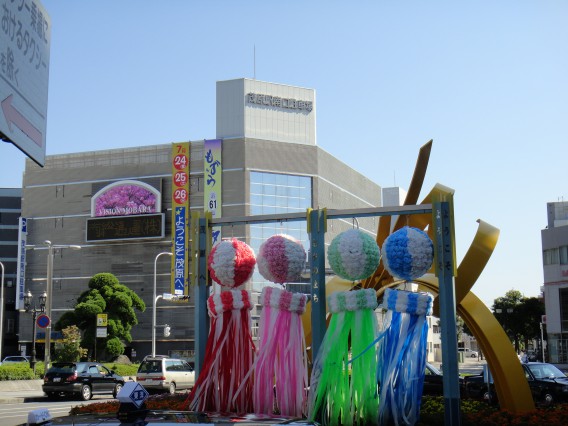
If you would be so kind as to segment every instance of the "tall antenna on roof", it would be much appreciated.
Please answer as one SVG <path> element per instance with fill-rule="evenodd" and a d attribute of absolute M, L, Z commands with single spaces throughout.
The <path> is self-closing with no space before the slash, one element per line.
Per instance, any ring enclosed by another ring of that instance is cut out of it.
<path fill-rule="evenodd" d="M 253 48 L 253 79 L 256 80 L 256 47 L 254 43 Z"/>

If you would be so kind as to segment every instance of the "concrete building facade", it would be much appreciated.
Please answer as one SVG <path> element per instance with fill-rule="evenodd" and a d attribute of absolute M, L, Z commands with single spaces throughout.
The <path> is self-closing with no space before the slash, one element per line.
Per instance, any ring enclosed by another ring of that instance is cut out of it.
<path fill-rule="evenodd" d="M 17 312 L 15 308 L 18 247 L 18 223 L 21 213 L 21 189 L 15 188 L 0 188 L 0 262 L 4 265 L 3 274 L 3 297 L 1 302 L 2 308 L 2 317 L 0 335 L 1 355 L 0 360 L 9 355 L 15 355 L 19 354 L 18 341 Z"/>
<path fill-rule="evenodd" d="M 547 227 L 541 231 L 541 236 L 543 256 L 544 294 L 546 315 L 545 320 L 546 325 L 548 357 L 547 361 L 564 364 L 568 363 L 568 202 L 563 201 L 547 203 Z"/>

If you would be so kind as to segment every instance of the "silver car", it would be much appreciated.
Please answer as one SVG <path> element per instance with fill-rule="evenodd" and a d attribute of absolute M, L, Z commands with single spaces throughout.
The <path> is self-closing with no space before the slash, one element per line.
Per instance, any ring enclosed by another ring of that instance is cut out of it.
<path fill-rule="evenodd" d="M 137 382 L 141 384 L 146 390 L 151 391 L 168 392 L 171 394 L 175 393 L 177 389 L 188 389 L 192 388 L 195 382 L 195 373 L 193 367 L 188 363 L 181 359 L 170 358 L 165 356 L 156 356 L 154 357 L 146 357 L 139 367 L 136 377 Z"/>

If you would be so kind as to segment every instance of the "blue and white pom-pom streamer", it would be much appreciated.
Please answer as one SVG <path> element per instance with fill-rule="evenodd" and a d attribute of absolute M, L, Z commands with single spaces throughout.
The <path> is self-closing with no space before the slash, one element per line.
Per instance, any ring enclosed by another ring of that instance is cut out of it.
<path fill-rule="evenodd" d="M 420 277 L 427 273 L 433 262 L 434 253 L 432 241 L 424 231 L 416 228 L 406 226 L 391 234 L 385 241 L 382 248 L 383 260 L 385 268 L 392 276 L 402 280 L 411 281 Z"/>
<path fill-rule="evenodd" d="M 379 424 L 384 425 L 414 425 L 418 420 L 423 387 L 427 349 L 427 341 L 428 325 L 425 317 L 432 314 L 433 295 L 426 293 L 418 293 L 392 289 L 385 289 L 383 304 L 387 310 L 384 335 L 379 344 L 377 377 L 380 387 Z"/>

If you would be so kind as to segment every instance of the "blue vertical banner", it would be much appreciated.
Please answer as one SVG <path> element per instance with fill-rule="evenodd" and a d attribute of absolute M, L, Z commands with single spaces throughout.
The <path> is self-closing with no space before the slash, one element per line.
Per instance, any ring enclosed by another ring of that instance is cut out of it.
<path fill-rule="evenodd" d="M 16 306 L 16 310 L 24 309 L 25 279 L 26 254 L 27 234 L 27 219 L 20 216 L 19 221 L 18 249 L 17 268 L 17 276 L 16 280 L 17 284 Z"/>
<path fill-rule="evenodd" d="M 211 212 L 213 218 L 218 218 L 222 217 L 222 139 L 215 139 L 213 140 L 204 140 L 204 176 L 205 180 L 204 193 L 204 201 L 205 211 Z M 221 227 L 212 227 L 212 246 L 221 241 Z"/>
<path fill-rule="evenodd" d="M 190 146 L 189 142 L 172 144 L 172 248 L 173 246 L 172 268 L 171 293 L 175 295 L 188 295 L 188 278 L 189 274 L 188 269 L 188 255 L 189 245 L 188 232 L 189 198 L 190 194 L 189 190 L 190 186 L 189 180 L 190 170 Z"/>

